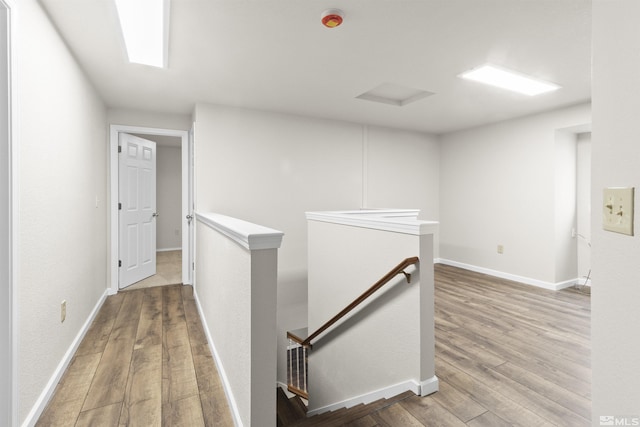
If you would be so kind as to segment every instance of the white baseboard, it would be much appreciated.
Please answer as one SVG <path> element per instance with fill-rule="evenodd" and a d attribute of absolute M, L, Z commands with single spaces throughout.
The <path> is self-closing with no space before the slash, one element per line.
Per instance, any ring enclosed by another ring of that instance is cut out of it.
<path fill-rule="evenodd" d="M 438 258 L 437 263 L 448 265 L 501 278 L 518 282 L 550 290 L 561 290 L 572 286 L 579 282 L 579 278 L 571 279 L 566 281 L 555 283 L 543 281 L 536 279 L 516 275 L 486 268 L 476 266 L 442 258 Z"/>
<path fill-rule="evenodd" d="M 439 389 L 439 382 L 438 377 L 434 375 L 433 377 L 420 383 L 420 396 L 424 397 L 433 393 L 437 392 Z"/>
<path fill-rule="evenodd" d="M 411 391 L 417 395 L 421 395 L 421 386 L 423 385 L 415 381 L 411 380 L 368 393 L 316 409 L 308 411 L 307 416 L 310 417 L 330 411 L 337 410 L 343 408 L 349 408 L 359 404 L 367 404 L 383 398 L 390 398 L 407 391 Z M 435 377 L 435 391 L 437 391 L 438 385 L 436 376 L 431 379 L 426 381 L 425 384 L 428 383 L 433 387 L 432 381 Z"/>
<path fill-rule="evenodd" d="M 60 362 L 40 395 L 29 413 L 22 424 L 22 427 L 30 427 L 35 425 L 52 396 L 56 387 L 71 361 L 81 342 L 107 297 L 109 291 L 107 288 L 101 296 L 73 341 Z"/>
<path fill-rule="evenodd" d="M 182 249 L 182 247 L 177 247 L 175 248 L 168 248 L 156 249 L 156 252 L 160 252 L 177 251 L 181 251 Z"/>
<path fill-rule="evenodd" d="M 226 397 L 231 410 L 232 415 L 235 426 L 243 427 L 243 425 L 237 405 L 225 370 L 218 352 L 216 348 L 209 329 L 195 288 L 194 289 L 194 297 L 196 304 L 207 339 L 217 369 L 222 381 Z"/>

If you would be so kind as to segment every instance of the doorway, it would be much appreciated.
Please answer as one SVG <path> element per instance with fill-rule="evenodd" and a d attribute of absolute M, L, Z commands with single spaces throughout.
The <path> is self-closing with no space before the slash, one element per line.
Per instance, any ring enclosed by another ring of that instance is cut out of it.
<path fill-rule="evenodd" d="M 157 249 L 169 249 L 173 251 L 180 251 L 180 264 L 179 283 L 191 284 L 193 272 L 190 261 L 192 259 L 193 241 L 190 229 L 193 225 L 191 220 L 193 213 L 192 167 L 190 159 L 192 155 L 192 142 L 187 131 L 117 125 L 111 125 L 110 169 L 111 203 L 111 266 L 110 271 L 111 293 L 116 293 L 121 288 L 120 277 L 120 248 L 118 203 L 120 199 L 118 177 L 118 141 L 122 133 L 130 134 L 150 140 L 160 141 L 159 146 L 165 146 L 173 148 L 172 156 L 179 155 L 180 179 L 180 192 L 179 200 L 170 200 L 176 210 L 165 208 L 165 216 L 158 207 L 158 219 L 166 217 L 171 220 L 171 243 L 166 242 L 167 232 L 164 233 L 163 241 Z M 175 256 L 171 256 L 171 262 L 175 262 Z M 159 192 L 163 191 L 158 187 Z"/>

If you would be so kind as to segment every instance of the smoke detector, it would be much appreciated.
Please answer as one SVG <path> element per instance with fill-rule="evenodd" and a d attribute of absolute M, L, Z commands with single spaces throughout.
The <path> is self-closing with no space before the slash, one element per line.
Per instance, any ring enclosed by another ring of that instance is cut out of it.
<path fill-rule="evenodd" d="M 328 28 L 333 28 L 337 27 L 342 24 L 343 20 L 343 15 L 344 15 L 342 11 L 338 9 L 328 9 L 322 13 L 321 21 L 324 26 Z"/>

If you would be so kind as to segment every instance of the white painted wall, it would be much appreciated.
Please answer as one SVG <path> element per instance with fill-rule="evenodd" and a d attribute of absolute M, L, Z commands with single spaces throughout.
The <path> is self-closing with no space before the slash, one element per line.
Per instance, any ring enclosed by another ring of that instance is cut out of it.
<path fill-rule="evenodd" d="M 307 326 L 307 232 L 305 211 L 356 209 L 365 206 L 372 207 L 422 208 L 424 219 L 437 220 L 438 198 L 437 175 L 433 172 L 438 170 L 438 141 L 434 136 L 342 122 L 227 107 L 198 104 L 195 113 L 195 157 L 197 210 L 218 212 L 282 230 L 288 236 L 279 253 L 278 298 L 279 381 L 286 382 L 286 331 Z"/>
<path fill-rule="evenodd" d="M 556 189 L 558 148 L 556 131 L 590 123 L 590 105 L 585 104 L 538 115 L 481 127 L 442 136 L 440 164 L 440 258 L 499 272 L 551 285 L 566 279 L 557 271 L 556 236 Z M 497 254 L 498 244 L 504 245 L 504 254 Z M 570 229 L 563 231 L 570 236 Z"/>
<path fill-rule="evenodd" d="M 555 194 L 553 207 L 555 211 L 554 234 L 554 260 L 555 268 L 554 283 L 561 283 L 577 278 L 577 240 L 572 231 L 576 229 L 577 209 L 577 134 L 566 130 L 558 130 L 555 134 L 555 172 L 554 176 Z"/>
<path fill-rule="evenodd" d="M 362 207 L 377 208 L 414 208 L 420 210 L 419 219 L 433 221 L 439 218 L 440 165 L 438 160 L 440 156 L 440 145 L 437 137 L 418 133 L 387 128 L 369 126 L 365 131 L 367 136 L 364 156 L 365 162 L 365 202 Z M 435 255 L 439 255 L 438 230 L 435 234 Z M 418 188 L 410 183 L 420 183 Z"/>
<path fill-rule="evenodd" d="M 107 122 L 110 124 L 124 125 L 153 128 L 179 130 L 183 130 L 187 131 L 191 128 L 192 120 L 191 115 L 185 115 L 145 111 L 117 108 L 111 108 L 107 110 Z"/>
<path fill-rule="evenodd" d="M 638 141 L 638 113 L 640 109 L 640 82 L 637 77 L 640 72 L 640 42 L 636 20 L 628 18 L 640 16 L 640 3 L 635 0 L 593 1 L 593 72 L 592 185 L 592 261 L 593 265 L 592 306 L 592 324 L 593 422 L 596 426 L 601 415 L 640 415 L 640 323 L 639 319 L 640 295 L 640 239 L 638 229 L 640 217 L 638 190 L 640 186 L 640 145 Z M 635 237 L 604 231 L 602 227 L 602 190 L 612 186 L 632 186 L 636 188 Z"/>
<path fill-rule="evenodd" d="M 576 151 L 577 159 L 577 198 L 576 202 L 577 208 L 576 228 L 577 234 L 577 250 L 578 276 L 580 279 L 580 284 L 584 284 L 591 269 L 591 132 L 578 134 Z"/>
<path fill-rule="evenodd" d="M 408 390 L 420 393 L 416 386 L 434 377 L 433 272 L 433 243 L 432 234 L 421 235 L 308 220 L 309 246 L 309 334 L 313 332 L 342 310 L 404 259 L 416 256 L 420 258 L 419 269 L 413 266 L 405 269 L 412 274 L 411 284 L 401 275 L 393 279 L 368 300 L 316 339 L 309 355 L 309 411 L 314 414 L 392 396 Z M 437 382 L 431 392 L 437 390 Z"/>
<path fill-rule="evenodd" d="M 157 218 L 157 250 L 176 249 L 180 249 L 182 245 L 181 202 L 182 185 L 181 148 L 157 145 L 157 211 L 161 214 Z"/>
<path fill-rule="evenodd" d="M 11 181 L 10 177 L 11 167 L 10 133 L 9 129 L 10 121 L 10 100 L 8 91 L 10 84 L 9 69 L 10 65 L 9 54 L 9 12 L 4 3 L 0 1 L 0 331 L 0 425 L 11 425 L 12 409 L 12 348 L 12 303 L 11 246 L 11 211 L 12 207 L 11 198 Z"/>
<path fill-rule="evenodd" d="M 96 304 L 105 293 L 107 256 L 106 188 L 107 142 L 106 109 L 36 0 L 24 0 L 18 4 L 18 70 L 19 182 L 20 223 L 19 234 L 18 310 L 19 346 L 18 350 L 19 422 L 25 419 Z M 60 323 L 60 305 L 62 300 L 67 300 L 67 320 Z"/>

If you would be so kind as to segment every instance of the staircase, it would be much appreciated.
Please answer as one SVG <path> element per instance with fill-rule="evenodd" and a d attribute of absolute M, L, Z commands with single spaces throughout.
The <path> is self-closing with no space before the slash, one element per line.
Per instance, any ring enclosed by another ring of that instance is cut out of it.
<path fill-rule="evenodd" d="M 307 418 L 306 413 L 306 407 L 302 399 L 297 395 L 289 399 L 282 388 L 277 387 L 277 427 L 284 427 L 293 426 L 297 427 L 320 426 L 330 427 L 333 426 L 339 426 L 356 421 L 414 395 L 410 390 L 388 399 L 381 399 L 368 404 L 360 404 L 350 408 L 344 408 Z"/>

